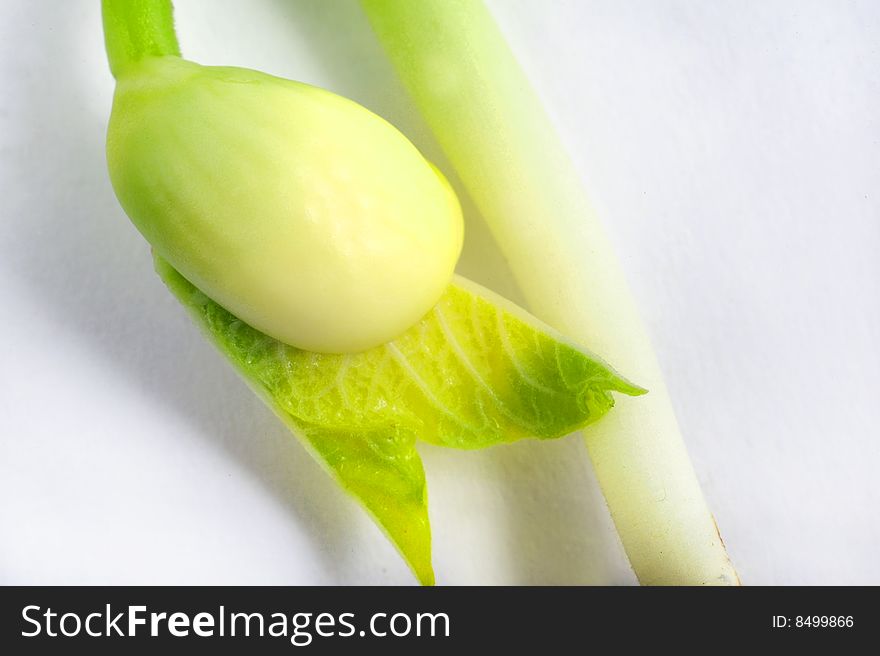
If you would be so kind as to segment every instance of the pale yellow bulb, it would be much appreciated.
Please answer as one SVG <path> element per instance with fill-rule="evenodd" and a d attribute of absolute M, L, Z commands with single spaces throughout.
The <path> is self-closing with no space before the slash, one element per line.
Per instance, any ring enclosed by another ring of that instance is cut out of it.
<path fill-rule="evenodd" d="M 388 342 L 418 321 L 437 302 L 450 280 L 461 249 L 464 229 L 459 202 L 445 179 L 397 129 L 358 104 L 324 90 L 245 69 L 204 67 L 171 56 L 144 60 L 119 78 L 108 134 L 108 159 L 112 182 L 123 208 L 158 253 L 207 295 L 253 327 L 293 346 L 320 352 L 357 352 Z"/>

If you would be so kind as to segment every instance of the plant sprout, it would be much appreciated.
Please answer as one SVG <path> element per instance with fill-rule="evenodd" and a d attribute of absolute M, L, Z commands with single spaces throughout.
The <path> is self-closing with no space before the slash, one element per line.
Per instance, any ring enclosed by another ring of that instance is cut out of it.
<path fill-rule="evenodd" d="M 156 271 L 204 333 L 329 473 L 368 510 L 424 585 L 434 583 L 425 476 L 415 444 L 418 439 L 447 447 L 474 449 L 525 438 L 554 439 L 601 419 L 615 404 L 613 393 L 635 396 L 645 393 L 584 347 L 499 296 L 452 273 L 463 241 L 460 204 L 445 178 L 392 126 L 351 101 L 313 87 L 240 68 L 206 67 L 181 59 L 169 0 L 103 0 L 105 37 L 111 70 L 118 81 L 106 144 L 111 182 L 124 210 L 154 249 Z"/>

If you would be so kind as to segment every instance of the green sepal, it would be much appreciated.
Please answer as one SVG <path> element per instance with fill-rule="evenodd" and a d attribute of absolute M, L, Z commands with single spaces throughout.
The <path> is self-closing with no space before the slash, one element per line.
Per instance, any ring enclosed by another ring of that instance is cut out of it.
<path fill-rule="evenodd" d="M 434 584 L 425 474 L 415 446 L 416 438 L 448 447 L 475 449 L 528 437 L 558 438 L 600 418 L 614 405 L 613 391 L 636 396 L 646 391 L 622 378 L 605 363 L 503 299 L 465 279 L 457 278 L 431 312 L 393 342 L 356 354 L 318 354 L 286 345 L 250 327 L 207 297 L 162 259 L 155 257 L 156 271 L 203 331 L 332 476 L 368 510 L 401 553 L 421 583 Z"/>

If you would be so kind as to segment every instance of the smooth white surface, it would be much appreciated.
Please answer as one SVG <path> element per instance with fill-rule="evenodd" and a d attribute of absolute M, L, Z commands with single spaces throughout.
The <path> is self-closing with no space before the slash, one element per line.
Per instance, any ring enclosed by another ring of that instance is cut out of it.
<path fill-rule="evenodd" d="M 610 230 L 652 333 L 701 482 L 741 576 L 751 584 L 880 583 L 880 479 L 880 17 L 880 3 L 866 1 L 578 1 L 494 0 L 490 4 L 581 168 L 592 198 Z M 40 2 L 2 0 L 0 36 L 0 583 L 413 583 L 407 569 L 363 512 L 336 487 L 198 334 L 152 272 L 148 249 L 118 207 L 106 177 L 102 140 L 114 85 L 103 60 L 98 1 Z M 438 583 L 628 583 L 633 582 L 579 440 L 570 438 L 551 444 L 522 443 L 475 453 L 422 448 L 429 480 Z M 247 66 L 325 86 L 388 117 L 442 164 L 354 2 L 347 0 L 180 0 L 176 3 L 182 48 L 194 61 Z M 471 217 L 461 271 L 515 298 L 516 294 L 478 218 Z"/>

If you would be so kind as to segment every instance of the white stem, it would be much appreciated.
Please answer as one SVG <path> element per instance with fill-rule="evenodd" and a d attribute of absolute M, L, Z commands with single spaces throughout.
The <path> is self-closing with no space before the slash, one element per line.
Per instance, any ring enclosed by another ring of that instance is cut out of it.
<path fill-rule="evenodd" d="M 738 584 L 738 580 L 704 499 L 681 436 L 650 341 L 603 227 L 586 202 L 577 174 L 544 111 L 486 8 L 477 0 L 361 0 L 371 23 L 453 167 L 494 234 L 532 311 L 538 317 L 600 355 L 625 376 L 650 390 L 646 397 L 619 398 L 616 408 L 602 421 L 585 431 L 586 443 L 613 518 L 634 571 L 642 584 Z"/>

